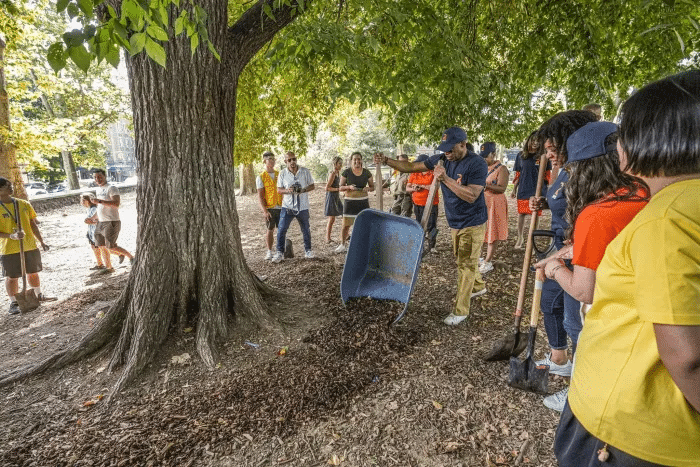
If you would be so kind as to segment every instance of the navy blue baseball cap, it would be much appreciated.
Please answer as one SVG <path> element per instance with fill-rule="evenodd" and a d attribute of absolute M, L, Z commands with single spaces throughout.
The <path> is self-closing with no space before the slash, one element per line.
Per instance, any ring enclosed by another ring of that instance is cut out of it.
<path fill-rule="evenodd" d="M 426 154 L 419 154 L 413 162 L 423 162 L 427 160 L 428 160 L 429 156 Z"/>
<path fill-rule="evenodd" d="M 496 151 L 496 143 L 494 142 L 485 142 L 487 143 L 483 143 L 480 147 L 480 151 L 479 155 L 483 158 L 486 158 L 489 154 Z"/>
<path fill-rule="evenodd" d="M 590 122 L 570 135 L 566 142 L 567 147 L 568 161 L 567 163 L 589 159 L 604 155 L 615 147 L 606 147 L 605 140 L 608 136 L 618 131 L 618 126 L 610 122 Z"/>
<path fill-rule="evenodd" d="M 445 152 L 451 151 L 456 144 L 467 140 L 467 135 L 465 131 L 461 128 L 457 127 L 452 127 L 445 130 L 442 137 L 441 144 L 437 148 L 438 151 Z"/>

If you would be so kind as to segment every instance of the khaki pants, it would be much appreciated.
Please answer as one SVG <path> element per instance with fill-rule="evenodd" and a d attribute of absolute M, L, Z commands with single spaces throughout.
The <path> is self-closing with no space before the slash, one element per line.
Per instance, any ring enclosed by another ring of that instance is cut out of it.
<path fill-rule="evenodd" d="M 469 227 L 462 229 L 452 229 L 451 232 L 453 243 L 453 252 L 456 257 L 456 261 L 458 270 L 458 284 L 456 302 L 453 314 L 459 316 L 468 315 L 470 310 L 471 293 L 482 291 L 486 286 L 478 269 L 478 260 L 483 242 L 485 233 L 486 223 L 478 226 Z"/>

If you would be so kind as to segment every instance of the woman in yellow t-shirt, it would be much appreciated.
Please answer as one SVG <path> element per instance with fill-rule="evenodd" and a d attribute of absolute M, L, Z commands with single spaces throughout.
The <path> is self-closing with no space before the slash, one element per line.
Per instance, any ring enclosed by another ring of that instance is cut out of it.
<path fill-rule="evenodd" d="M 700 283 L 700 70 L 692 70 L 649 84 L 636 93 L 623 105 L 618 146 L 621 168 L 643 179 L 650 188 L 650 201 L 608 246 L 597 270 L 593 303 L 579 338 L 575 367 L 568 398 L 556 435 L 555 452 L 561 466 L 700 466 Z"/>

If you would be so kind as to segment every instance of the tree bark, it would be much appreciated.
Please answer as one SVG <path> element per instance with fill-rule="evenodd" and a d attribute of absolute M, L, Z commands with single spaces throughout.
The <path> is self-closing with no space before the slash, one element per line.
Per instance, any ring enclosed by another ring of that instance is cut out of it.
<path fill-rule="evenodd" d="M 16 150 L 14 146 L 8 139 L 11 129 L 9 107 L 9 98 L 5 86 L 4 63 L 4 52 L 6 45 L 4 41 L 0 37 L 0 176 L 7 178 L 12 183 L 15 196 L 26 200 L 27 196 L 24 187 L 24 183 L 16 156 Z"/>
<path fill-rule="evenodd" d="M 247 164 L 240 164 L 239 168 L 240 176 L 240 195 L 249 195 L 257 193 L 256 178 L 252 162 Z"/>
<path fill-rule="evenodd" d="M 214 366 L 217 358 L 216 340 L 227 336 L 230 325 L 247 323 L 263 327 L 273 326 L 278 322 L 263 300 L 263 293 L 273 293 L 248 268 L 242 251 L 234 191 L 233 145 L 237 80 L 241 71 L 260 48 L 293 19 L 297 3 L 275 10 L 275 21 L 262 12 L 264 3 L 272 7 L 274 0 L 259 0 L 231 28 L 227 27 L 227 0 L 201 0 L 196 3 L 208 12 L 207 26 L 209 37 L 221 56 L 221 62 L 203 45 L 191 54 L 189 37 L 171 38 L 165 45 L 167 60 L 165 69 L 141 53 L 126 60 L 131 93 L 135 135 L 135 152 L 138 163 L 136 259 L 124 291 L 103 319 L 80 343 L 32 367 L 0 376 L 0 385 L 76 360 L 110 342 L 109 337 L 118 335 L 109 368 L 124 367 L 112 393 L 117 393 L 147 365 L 170 332 L 191 326 L 196 327 L 196 344 L 199 355 L 208 366 Z M 174 23 L 179 11 L 174 7 L 170 13 L 170 24 Z"/>

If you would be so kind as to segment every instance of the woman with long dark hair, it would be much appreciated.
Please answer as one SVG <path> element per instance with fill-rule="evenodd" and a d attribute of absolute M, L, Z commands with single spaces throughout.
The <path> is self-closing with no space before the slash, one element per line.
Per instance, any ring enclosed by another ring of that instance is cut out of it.
<path fill-rule="evenodd" d="M 339 194 L 340 171 L 343 163 L 342 157 L 336 155 L 332 162 L 332 169 L 329 174 L 326 186 L 326 197 L 324 209 L 324 214 L 328 219 L 326 229 L 326 243 L 330 244 L 332 240 L 331 237 L 333 225 L 337 216 L 342 216 L 343 212 L 343 206 Z"/>
<path fill-rule="evenodd" d="M 374 181 L 371 172 L 363 166 L 363 160 L 361 152 L 353 152 L 350 158 L 350 167 L 346 168 L 340 175 L 340 182 L 339 190 L 344 193 L 343 216 L 343 226 L 341 232 L 341 243 L 334 251 L 337 253 L 343 253 L 347 251 L 347 247 L 346 243 L 349 237 L 351 228 L 358 214 L 363 210 L 369 208 L 369 199 L 368 192 L 374 191 Z"/>
<path fill-rule="evenodd" d="M 567 335 L 572 341 L 572 355 L 575 350 L 581 326 L 579 311 L 580 302 L 566 293 L 556 281 L 544 280 L 540 305 L 550 350 L 543 360 L 538 360 L 536 364 L 548 366 L 551 374 L 569 377 L 571 373 L 571 361 L 568 355 L 568 347 Z M 568 159 L 566 140 L 578 129 L 595 120 L 595 116 L 590 111 L 572 110 L 555 114 L 541 126 L 538 133 L 539 140 L 554 170 L 563 167 Z M 546 197 L 534 196 L 530 198 L 530 208 L 534 211 L 548 207 L 551 211 L 555 248 L 562 249 L 565 245 L 566 235 L 569 225 L 565 219 L 567 204 L 565 188 L 570 176 L 566 170 L 559 170 L 557 178 L 549 187 Z"/>
<path fill-rule="evenodd" d="M 626 171 L 643 179 L 649 187 L 650 201 L 608 246 L 598 268 L 593 305 L 587 314 L 576 357 L 576 367 L 569 394 L 555 438 L 555 452 L 560 465 L 594 466 L 697 466 L 700 459 L 700 280 L 700 70 L 693 70 L 666 78 L 643 87 L 623 104 L 618 149 L 621 165 Z"/>

